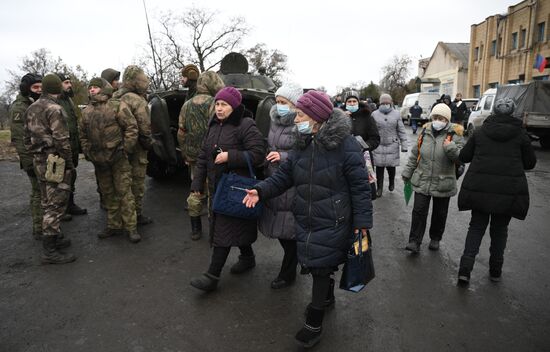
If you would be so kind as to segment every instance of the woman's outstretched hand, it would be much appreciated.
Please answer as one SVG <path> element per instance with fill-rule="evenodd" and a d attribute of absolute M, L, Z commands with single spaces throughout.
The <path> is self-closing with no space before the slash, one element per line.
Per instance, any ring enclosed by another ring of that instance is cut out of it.
<path fill-rule="evenodd" d="M 257 190 L 247 190 L 249 189 L 246 190 L 247 194 L 243 200 L 243 204 L 245 204 L 247 208 L 251 208 L 256 206 L 255 205 L 259 202 L 259 196 Z"/>

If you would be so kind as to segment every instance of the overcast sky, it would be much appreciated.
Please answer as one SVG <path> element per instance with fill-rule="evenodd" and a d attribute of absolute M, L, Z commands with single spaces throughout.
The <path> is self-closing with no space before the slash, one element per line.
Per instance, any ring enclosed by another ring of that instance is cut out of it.
<path fill-rule="evenodd" d="M 394 55 L 408 54 L 414 59 L 411 75 L 417 74 L 417 59 L 431 55 L 438 41 L 451 42 L 469 42 L 471 25 L 481 22 L 488 16 L 506 12 L 508 6 L 519 3 L 519 0 L 431 0 L 427 1 L 395 0 L 374 1 L 356 0 L 326 2 L 289 0 L 269 1 L 204 0 L 199 2 L 180 0 L 146 0 L 153 32 L 159 27 L 155 19 L 162 10 L 180 13 L 193 4 L 220 11 L 224 16 L 243 16 L 252 28 L 251 33 L 244 38 L 243 49 L 261 42 L 288 55 L 289 74 L 285 78 L 306 87 L 326 86 L 330 93 L 335 93 L 337 87 L 358 81 L 380 81 L 382 68 Z M 142 0 L 49 1 L 2 0 L 0 15 L 0 80 L 2 84 L 8 76 L 5 69 L 16 69 L 21 58 L 40 48 L 45 48 L 71 66 L 79 64 L 91 74 L 99 74 L 106 66 L 122 70 L 144 51 L 148 39 Z"/>

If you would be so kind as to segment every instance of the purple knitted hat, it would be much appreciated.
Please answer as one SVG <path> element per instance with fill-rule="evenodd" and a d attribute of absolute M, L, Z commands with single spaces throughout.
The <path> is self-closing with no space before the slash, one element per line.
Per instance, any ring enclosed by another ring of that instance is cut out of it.
<path fill-rule="evenodd" d="M 329 117 L 333 110 L 333 105 L 327 95 L 321 92 L 313 90 L 310 90 L 299 98 L 296 104 L 296 108 L 300 109 L 306 114 L 313 119 L 318 122 L 322 122 L 327 121 Z"/>
<path fill-rule="evenodd" d="M 242 101 L 242 97 L 239 91 L 233 87 L 228 86 L 223 88 L 219 90 L 215 97 L 215 101 L 220 100 L 222 100 L 229 104 L 233 109 L 235 109 L 240 105 Z"/>

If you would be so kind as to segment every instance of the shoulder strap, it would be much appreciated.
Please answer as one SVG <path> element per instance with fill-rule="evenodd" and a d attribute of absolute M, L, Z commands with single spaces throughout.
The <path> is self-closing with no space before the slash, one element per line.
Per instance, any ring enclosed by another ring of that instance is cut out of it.
<path fill-rule="evenodd" d="M 246 160 L 248 167 L 250 175 L 253 179 L 256 179 L 256 176 L 254 171 L 252 165 L 248 151 L 244 150 L 243 153 L 244 156 Z"/>
<path fill-rule="evenodd" d="M 417 166 L 420 160 L 421 156 L 420 150 L 423 142 L 423 140 L 425 134 L 426 128 L 423 128 L 421 133 L 418 138 L 417 145 Z"/>

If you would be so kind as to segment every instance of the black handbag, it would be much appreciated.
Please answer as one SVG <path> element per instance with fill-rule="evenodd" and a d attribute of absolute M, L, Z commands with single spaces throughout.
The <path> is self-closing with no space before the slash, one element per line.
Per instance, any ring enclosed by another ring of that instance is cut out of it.
<path fill-rule="evenodd" d="M 339 287 L 342 289 L 353 292 L 360 292 L 375 276 L 372 254 L 371 242 L 369 233 L 367 233 L 367 237 L 363 237 L 361 230 L 357 236 L 357 239 L 351 247 L 347 255 L 347 260 L 344 266 Z"/>
<path fill-rule="evenodd" d="M 251 189 L 259 182 L 256 178 L 250 159 L 248 152 L 244 150 L 243 154 L 246 160 L 249 169 L 250 177 L 242 176 L 232 172 L 223 174 L 217 184 L 212 206 L 212 211 L 215 213 L 249 220 L 256 219 L 260 216 L 262 209 L 262 203 L 258 202 L 254 208 L 247 208 L 243 202 L 247 189 Z"/>

